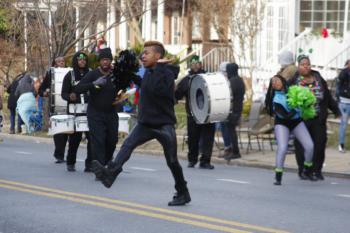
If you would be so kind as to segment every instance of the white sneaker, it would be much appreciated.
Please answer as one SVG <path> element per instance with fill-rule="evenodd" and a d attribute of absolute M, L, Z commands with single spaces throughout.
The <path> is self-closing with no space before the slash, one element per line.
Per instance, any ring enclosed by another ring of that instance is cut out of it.
<path fill-rule="evenodd" d="M 338 147 L 339 152 L 344 153 L 345 153 L 345 150 L 343 146 L 339 144 Z"/>

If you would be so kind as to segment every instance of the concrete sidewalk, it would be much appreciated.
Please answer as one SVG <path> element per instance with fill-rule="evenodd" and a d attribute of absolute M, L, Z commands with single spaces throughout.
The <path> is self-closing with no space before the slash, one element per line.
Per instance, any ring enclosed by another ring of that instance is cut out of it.
<path fill-rule="evenodd" d="M 246 154 L 246 148 L 242 149 L 242 158 L 231 160 L 229 165 L 244 166 L 264 168 L 274 170 L 275 160 L 276 146 L 274 146 L 274 151 L 272 151 L 266 143 L 264 152 L 256 149 L 250 151 Z M 345 153 L 341 153 L 335 148 L 327 148 L 326 153 L 326 159 L 323 171 L 325 176 L 339 177 L 346 178 L 350 178 L 350 151 Z M 139 153 L 154 155 L 163 155 L 163 151 L 160 145 L 157 141 L 153 140 L 139 147 L 134 152 Z M 24 135 L 14 134 L 0 133 L 0 138 L 7 139 L 15 139 L 28 140 L 40 143 L 53 143 L 52 138 L 46 137 L 40 137 Z M 285 170 L 297 172 L 297 167 L 294 154 L 288 154 L 285 163 Z M 184 145 L 184 149 L 182 149 L 183 145 L 183 136 L 178 134 L 178 157 L 185 160 L 187 159 L 187 145 Z M 224 151 L 215 146 L 213 150 L 212 163 L 215 164 L 222 164 L 227 163 L 226 160 L 216 157 Z M 123 139 L 120 139 L 118 145 L 118 149 Z M 86 146 L 84 143 L 82 146 Z"/>

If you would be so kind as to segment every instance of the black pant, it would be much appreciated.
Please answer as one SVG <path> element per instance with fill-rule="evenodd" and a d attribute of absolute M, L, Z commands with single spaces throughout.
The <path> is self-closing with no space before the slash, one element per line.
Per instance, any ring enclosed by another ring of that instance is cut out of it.
<path fill-rule="evenodd" d="M 211 123 L 207 124 L 197 124 L 193 118 L 194 117 L 187 117 L 187 124 L 188 144 L 189 148 L 188 157 L 189 162 L 197 162 L 199 154 L 199 146 L 201 146 L 202 155 L 200 159 L 200 163 L 210 163 L 213 147 L 215 132 L 215 124 Z M 200 141 L 201 139 L 201 143 L 199 143 Z"/>
<path fill-rule="evenodd" d="M 231 140 L 232 151 L 234 155 L 239 155 L 240 153 L 239 147 L 238 144 L 238 138 L 236 130 L 237 124 L 238 126 L 238 121 L 234 122 L 228 121 L 230 122 L 225 122 L 225 128 L 226 126 L 229 132 L 230 132 Z"/>
<path fill-rule="evenodd" d="M 323 164 L 325 160 L 325 152 L 327 140 L 327 131 L 326 122 L 320 122 L 319 118 L 318 117 L 313 119 L 305 121 L 305 124 L 315 145 L 314 147 L 313 162 L 313 168 L 315 172 L 321 172 L 322 170 Z M 299 171 L 302 171 L 304 164 L 305 159 L 304 158 L 304 153 L 303 148 L 300 143 L 296 140 L 294 141 L 295 145 L 295 149 L 297 164 L 298 162 Z"/>
<path fill-rule="evenodd" d="M 70 135 L 69 136 L 69 140 L 68 138 L 69 143 L 67 159 L 67 164 L 70 165 L 74 165 L 76 162 L 77 153 L 82 137 L 82 132 L 76 132 Z M 85 132 L 87 140 L 87 157 L 85 161 L 85 167 L 91 167 L 92 156 L 91 153 L 91 147 L 90 143 L 89 134 L 88 132 Z"/>
<path fill-rule="evenodd" d="M 153 128 L 137 123 L 136 125 L 130 134 L 126 139 L 121 147 L 121 148 L 114 161 L 118 167 L 122 167 L 125 162 L 129 159 L 133 150 L 138 146 L 150 140 L 155 139 L 162 145 L 164 152 L 167 164 L 171 171 L 175 181 L 175 188 L 177 192 L 181 193 L 187 190 L 186 182 L 184 178 L 182 169 L 177 157 L 177 141 L 176 136 L 175 129 L 173 125 L 164 125 L 157 128 Z"/>
<path fill-rule="evenodd" d="M 54 142 L 55 146 L 54 156 L 55 158 L 60 160 L 64 160 L 65 149 L 68 138 L 68 135 L 66 134 L 55 134 L 53 137 Z"/>
<path fill-rule="evenodd" d="M 98 160 L 101 164 L 105 165 L 112 159 L 118 140 L 118 116 L 116 112 L 106 113 L 97 111 L 93 108 L 89 108 L 87 116 L 88 118 L 89 134 L 91 142 L 91 146 L 92 158 L 94 160 Z"/>

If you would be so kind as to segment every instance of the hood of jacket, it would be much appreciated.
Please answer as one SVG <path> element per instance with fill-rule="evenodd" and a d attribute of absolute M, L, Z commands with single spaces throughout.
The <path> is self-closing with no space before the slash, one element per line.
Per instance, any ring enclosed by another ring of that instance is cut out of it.
<path fill-rule="evenodd" d="M 234 63 L 229 63 L 228 65 L 227 63 L 226 69 L 227 75 L 229 79 L 233 78 L 234 77 L 238 77 L 238 65 Z"/>

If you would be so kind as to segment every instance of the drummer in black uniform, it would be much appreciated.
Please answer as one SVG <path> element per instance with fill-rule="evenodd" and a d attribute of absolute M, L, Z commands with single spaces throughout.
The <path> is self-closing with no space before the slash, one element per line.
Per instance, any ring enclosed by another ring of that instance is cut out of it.
<path fill-rule="evenodd" d="M 126 88 L 129 84 L 128 80 L 124 82 L 114 75 L 111 64 L 113 57 L 110 48 L 104 48 L 99 51 L 98 59 L 100 66 L 94 70 L 90 71 L 79 83 L 74 90 L 77 94 L 89 92 L 89 97 L 87 113 L 90 141 L 93 160 L 96 160 L 105 165 L 111 160 L 118 140 L 118 116 L 116 108 L 113 104 L 119 91 Z"/>
<path fill-rule="evenodd" d="M 73 70 L 67 73 L 64 78 L 62 88 L 61 95 L 63 99 L 67 101 L 67 114 L 78 116 L 82 116 L 87 115 L 76 107 L 83 102 L 87 104 L 88 100 L 87 94 L 83 95 L 83 94 L 80 95 L 75 92 L 75 87 L 83 78 L 89 71 L 88 64 L 88 58 L 86 54 L 82 52 L 77 52 L 72 59 L 72 64 Z M 67 170 L 71 172 L 75 172 L 75 167 L 77 151 L 82 138 L 82 132 L 75 132 L 69 135 L 69 144 L 67 158 Z M 89 133 L 85 132 L 88 141 L 87 146 L 87 157 L 85 161 L 85 172 L 91 172 L 91 151 L 90 146 Z"/>
<path fill-rule="evenodd" d="M 187 127 L 188 145 L 189 149 L 188 154 L 188 168 L 194 168 L 198 161 L 199 151 L 201 150 L 202 154 L 199 167 L 205 169 L 214 169 L 214 166 L 210 163 L 213 147 L 215 132 L 215 123 L 197 124 L 190 110 L 190 104 L 189 93 L 190 85 L 189 85 L 191 78 L 198 74 L 206 73 L 203 70 L 198 56 L 193 56 L 191 59 L 191 68 L 188 75 L 183 78 L 178 84 L 175 92 L 175 96 L 178 101 L 184 97 L 186 98 Z"/>
<path fill-rule="evenodd" d="M 63 133 L 58 133 L 60 134 L 55 134 L 53 137 L 55 147 L 54 156 L 56 159 L 56 163 L 64 163 L 64 156 L 66 144 L 68 139 L 68 135 Z M 52 76 L 51 69 L 46 72 L 46 73 L 45 77 L 39 89 L 39 95 L 42 97 L 48 97 L 49 105 L 49 115 L 53 114 L 55 109 L 54 110 L 54 106 L 50 105 L 52 104 L 51 98 L 53 98 L 54 97 L 50 96 L 50 92 L 52 84 Z M 65 61 L 63 57 L 56 57 L 52 63 L 52 67 L 57 68 L 64 68 L 65 66 Z"/>

